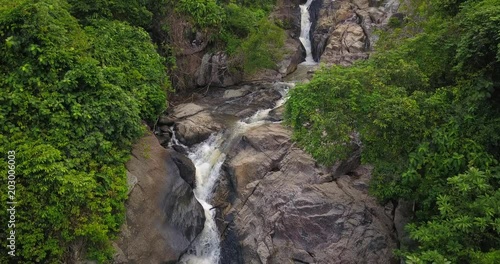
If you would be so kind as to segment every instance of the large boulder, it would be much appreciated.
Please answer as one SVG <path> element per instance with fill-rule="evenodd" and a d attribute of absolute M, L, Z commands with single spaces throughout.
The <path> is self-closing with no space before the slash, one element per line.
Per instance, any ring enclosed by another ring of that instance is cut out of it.
<path fill-rule="evenodd" d="M 176 138 L 185 145 L 190 146 L 194 145 L 208 139 L 211 134 L 221 131 L 229 127 L 237 120 L 251 116 L 262 109 L 272 108 L 277 100 L 283 97 L 284 84 L 278 83 L 263 83 L 250 86 L 246 85 L 231 87 L 232 89 L 213 88 L 210 92 L 210 96 L 203 97 L 195 102 L 180 104 L 170 110 L 168 114 L 159 118 L 160 132 L 156 135 L 164 147 L 168 145 L 167 139 L 170 140 L 169 128 L 166 124 L 173 125 Z M 166 126 L 167 132 L 162 132 L 162 128 Z"/>
<path fill-rule="evenodd" d="M 347 65 L 352 64 L 355 60 L 367 58 L 366 48 L 366 36 L 361 26 L 356 23 L 345 23 L 336 27 L 327 42 L 326 49 L 322 56 L 323 60 L 327 60 L 331 63 L 343 65 Z"/>
<path fill-rule="evenodd" d="M 193 187 L 196 183 L 194 181 L 196 170 L 191 162 L 185 159 L 179 159 L 180 154 L 172 150 L 168 150 L 169 157 L 167 161 L 171 167 L 174 177 L 172 177 L 169 188 L 164 195 L 162 203 L 162 210 L 166 215 L 165 226 L 168 230 L 171 243 L 175 244 L 175 248 L 183 253 L 201 232 L 203 230 L 205 219 L 204 209 L 194 196 L 192 185 Z M 186 182 L 187 179 L 190 183 Z"/>
<path fill-rule="evenodd" d="M 280 74 L 280 78 L 288 75 L 296 70 L 299 63 L 303 62 L 305 55 L 305 51 L 302 45 L 298 39 L 292 38 L 287 38 L 285 44 L 284 49 L 285 53 L 282 61 L 278 63 L 278 71 Z"/>
<path fill-rule="evenodd" d="M 174 151 L 169 151 L 170 156 L 172 160 L 177 167 L 178 168 L 180 177 L 187 183 L 188 183 L 194 191 L 196 184 L 196 168 L 191 160 L 185 155 L 181 153 Z"/>
<path fill-rule="evenodd" d="M 357 167 L 351 176 L 344 175 L 333 178 L 331 169 L 320 166 L 307 154 L 294 146 L 290 139 L 291 132 L 279 124 L 267 124 L 247 131 L 230 151 L 224 166 L 226 173 L 222 175 L 216 194 L 214 203 L 218 205 L 220 221 L 219 226 L 223 237 L 222 258 L 223 263 L 396 263 L 391 251 L 396 248 L 396 239 L 393 228 L 392 216 L 386 214 L 384 207 L 378 204 L 374 198 L 368 195 L 368 183 L 370 176 L 370 167 Z M 360 160 L 352 159 L 356 163 Z"/>
<path fill-rule="evenodd" d="M 200 112 L 195 115 L 188 117 L 177 122 L 175 127 L 176 131 L 179 136 L 179 140 L 186 145 L 191 146 L 197 143 L 201 142 L 205 140 L 213 133 L 222 129 L 223 125 L 216 121 L 213 117 L 209 112 Z"/>
<path fill-rule="evenodd" d="M 320 61 L 328 65 L 334 64 L 347 65 L 351 65 L 354 61 L 367 58 L 377 38 L 373 33 L 375 29 L 385 27 L 390 17 L 397 11 L 399 4 L 397 0 L 378 1 L 376 0 L 340 0 L 336 1 L 320 1 L 322 4 L 310 12 L 318 13 L 317 20 L 312 31 L 313 54 L 316 59 L 321 58 Z"/>
<path fill-rule="evenodd" d="M 133 146 L 131 159 L 126 165 L 130 193 L 126 205 L 126 220 L 114 245 L 116 252 L 114 263 L 164 263 L 176 260 L 202 230 L 204 223 L 204 212 L 202 207 L 195 198 L 191 186 L 180 177 L 179 168 L 172 158 L 172 153 L 163 148 L 152 133 L 149 133 Z"/>

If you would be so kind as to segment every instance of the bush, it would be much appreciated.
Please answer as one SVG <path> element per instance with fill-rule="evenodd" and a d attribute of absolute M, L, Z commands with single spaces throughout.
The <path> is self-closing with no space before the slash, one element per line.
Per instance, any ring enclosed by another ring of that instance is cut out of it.
<path fill-rule="evenodd" d="M 112 255 L 109 241 L 118 230 L 124 219 L 124 204 L 127 189 L 124 163 L 128 160 L 131 145 L 144 131 L 141 119 L 152 121 L 165 107 L 165 89 L 169 87 L 162 59 L 156 52 L 147 33 L 143 30 L 118 21 L 92 20 L 88 27 L 82 28 L 76 19 L 68 12 L 69 6 L 64 0 L 48 0 L 38 1 L 26 0 L 2 9 L 0 13 L 0 88 L 0 131 L 1 172 L 5 181 L 7 176 L 6 153 L 11 150 L 16 151 L 16 194 L 19 203 L 16 207 L 16 259 L 8 259 L 5 254 L 0 257 L 2 263 L 13 261 L 20 263 L 55 263 L 69 254 L 71 244 L 77 241 L 86 241 L 90 257 L 103 262 Z M 6 192 L 1 192 L 0 197 L 2 204 L 0 218 L 6 219 Z M 4 239 L 9 231 L 1 228 L 0 234 Z"/>
<path fill-rule="evenodd" d="M 403 254 L 409 263 L 496 263 L 500 261 L 499 190 L 500 184 L 499 149 L 500 109 L 499 104 L 500 72 L 498 50 L 500 40 L 497 20 L 500 16 L 499 0 L 462 1 L 460 7 L 448 1 L 435 3 L 429 8 L 424 1 L 412 1 L 423 5 L 416 8 L 418 15 L 410 14 L 411 21 L 403 28 L 387 34 L 379 44 L 377 53 L 365 62 L 360 62 L 349 68 L 335 66 L 318 72 L 311 82 L 293 89 L 286 107 L 287 122 L 293 127 L 295 140 L 322 163 L 329 164 L 346 156 L 354 133 L 359 133 L 363 149 L 362 160 L 375 165 L 374 176 L 371 184 L 372 192 L 382 201 L 405 199 L 415 202 L 414 222 L 408 226 L 411 237 L 420 243 L 418 249 L 409 252 L 403 244 Z M 398 45 L 386 44 L 394 39 L 398 40 Z M 414 30 L 417 25 L 421 30 Z"/>

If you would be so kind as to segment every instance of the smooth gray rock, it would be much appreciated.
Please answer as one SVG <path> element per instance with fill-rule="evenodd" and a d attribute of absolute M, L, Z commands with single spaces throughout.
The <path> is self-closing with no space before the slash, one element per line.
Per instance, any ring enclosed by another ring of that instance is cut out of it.
<path fill-rule="evenodd" d="M 154 135 L 150 132 L 134 145 L 131 158 L 126 165 L 130 182 L 135 182 L 133 175 L 137 181 L 126 203 L 126 222 L 122 225 L 120 233 L 114 243 L 116 254 L 113 263 L 165 263 L 177 260 L 202 229 L 204 224 L 204 212 L 202 207 L 197 201 L 190 186 L 180 176 L 179 170 L 172 159 L 171 153 L 160 145 Z"/>
<path fill-rule="evenodd" d="M 169 151 L 171 159 L 175 164 L 177 167 L 179 171 L 180 177 L 190 185 L 192 189 L 195 189 L 196 173 L 196 168 L 193 163 L 189 158 L 182 154 L 175 151 Z"/>
<path fill-rule="evenodd" d="M 370 177 L 370 168 L 359 169 L 355 178 L 346 175 L 340 176 L 335 180 L 323 181 L 329 170 L 318 165 L 310 156 L 294 146 L 290 139 L 290 131 L 278 124 L 268 124 L 253 129 L 245 133 L 235 147 L 230 150 L 225 165 L 227 175 L 221 178 L 221 182 L 216 191 L 215 204 L 220 205 L 220 227 L 223 237 L 237 237 L 240 243 L 226 246 L 223 250 L 223 259 L 229 263 L 395 263 L 396 259 L 392 258 L 392 250 L 396 248 L 396 238 L 394 234 L 392 219 L 385 214 L 384 208 L 368 195 L 367 184 Z M 239 257 L 243 262 L 238 262 Z"/>
<path fill-rule="evenodd" d="M 224 93 L 223 98 L 228 99 L 239 97 L 243 96 L 249 93 L 249 89 L 246 87 L 245 87 L 238 89 L 234 89 L 226 90 Z"/>
<path fill-rule="evenodd" d="M 205 140 L 213 133 L 222 129 L 223 125 L 215 120 L 211 114 L 207 112 L 201 112 L 191 116 L 190 116 L 177 122 L 175 128 L 180 141 L 184 144 L 190 146 L 201 142 Z"/>
<path fill-rule="evenodd" d="M 127 196 L 129 195 L 136 185 L 138 181 L 137 177 L 128 171 L 127 172 L 127 185 L 128 187 Z"/>
<path fill-rule="evenodd" d="M 170 187 L 164 195 L 162 204 L 164 212 L 166 216 L 166 225 L 169 229 L 171 237 L 173 243 L 176 243 L 178 249 L 185 250 L 204 228 L 205 216 L 203 208 L 195 198 L 192 188 L 185 179 L 194 179 L 195 176 L 195 169 L 189 165 L 189 161 L 180 162 L 182 155 L 172 150 L 168 150 L 169 157 L 167 161 L 170 168 L 172 169 L 173 175 L 178 176 L 172 178 Z M 194 180 L 191 182 L 194 186 Z M 181 177 L 184 173 L 184 178 Z"/>

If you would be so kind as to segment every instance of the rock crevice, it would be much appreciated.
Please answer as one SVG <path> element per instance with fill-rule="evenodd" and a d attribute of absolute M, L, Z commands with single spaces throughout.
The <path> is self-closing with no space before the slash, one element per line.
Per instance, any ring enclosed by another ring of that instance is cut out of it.
<path fill-rule="evenodd" d="M 190 160 L 177 152 L 163 148 L 152 133 L 149 133 L 133 146 L 131 160 L 126 164 L 129 187 L 129 197 L 126 203 L 126 220 L 117 239 L 113 244 L 117 252 L 114 258 L 114 263 L 174 263 L 183 252 L 203 229 L 205 218 L 203 209 L 194 196 L 192 189 L 194 185 L 194 177 L 195 169 Z"/>

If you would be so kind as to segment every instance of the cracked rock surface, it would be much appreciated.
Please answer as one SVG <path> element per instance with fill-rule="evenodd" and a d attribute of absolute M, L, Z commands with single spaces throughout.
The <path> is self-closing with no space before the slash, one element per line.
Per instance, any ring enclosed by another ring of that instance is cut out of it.
<path fill-rule="evenodd" d="M 354 151 L 352 157 L 331 167 L 319 166 L 311 156 L 303 151 L 292 142 L 290 129 L 275 121 L 282 120 L 282 110 L 278 108 L 269 114 L 267 123 L 253 127 L 234 138 L 222 150 L 227 154 L 211 203 L 217 213 L 216 221 L 221 235 L 221 263 L 260 263 L 264 264 L 309 263 L 396 263 L 392 251 L 397 248 L 396 235 L 392 218 L 392 210 L 387 210 L 368 194 L 368 185 L 372 168 L 359 165 L 359 149 Z M 280 97 L 278 83 L 235 87 L 231 89 L 217 89 L 210 91 L 210 95 L 194 101 L 176 106 L 165 121 L 173 122 L 177 136 L 190 145 L 199 143 L 213 133 L 228 129 L 238 120 L 252 115 L 260 109 L 271 108 Z"/>
<path fill-rule="evenodd" d="M 332 178 L 334 172 L 318 165 L 311 157 L 293 144 L 290 139 L 291 132 L 280 124 L 273 123 L 261 126 L 246 132 L 238 143 L 230 150 L 225 165 L 225 175 L 221 176 L 214 203 L 219 208 L 219 224 L 224 242 L 222 246 L 223 256 L 222 263 L 391 263 L 395 261 L 392 257 L 392 250 L 396 248 L 392 219 L 374 199 L 368 195 L 368 184 L 371 168 L 364 166 L 358 167 L 348 175 Z"/>
<path fill-rule="evenodd" d="M 361 59 L 366 59 L 376 40 L 377 36 L 373 34 L 374 30 L 386 27 L 389 20 L 397 11 L 400 3 L 396 0 L 315 0 L 321 4 L 313 6 L 316 7 L 312 11 L 318 18 L 312 34 L 313 50 L 313 54 L 316 59 L 320 57 L 320 61 L 328 65 L 335 64 L 350 66 L 354 61 Z"/>
<path fill-rule="evenodd" d="M 220 131 L 227 128 L 233 122 L 242 118 L 251 116 L 260 109 L 264 109 L 272 107 L 281 96 L 280 92 L 276 89 L 275 84 L 265 83 L 260 84 L 236 86 L 229 89 L 214 88 L 210 90 L 210 96 L 206 96 L 198 100 L 181 104 L 177 106 L 168 115 L 160 117 L 158 126 L 174 124 L 174 128 L 180 141 L 187 146 L 191 146 L 207 139 L 212 133 Z"/>
<path fill-rule="evenodd" d="M 113 263 L 174 263 L 183 252 L 201 231 L 204 225 L 205 219 L 203 208 L 195 198 L 190 185 L 183 179 L 182 174 L 189 174 L 194 168 L 189 159 L 184 160 L 174 151 L 163 148 L 152 133 L 148 132 L 139 142 L 134 145 L 131 158 L 126 164 L 128 178 L 133 179 L 134 185 L 130 186 L 130 192 L 126 205 L 126 218 L 117 239 L 112 243 L 116 251 Z"/>

